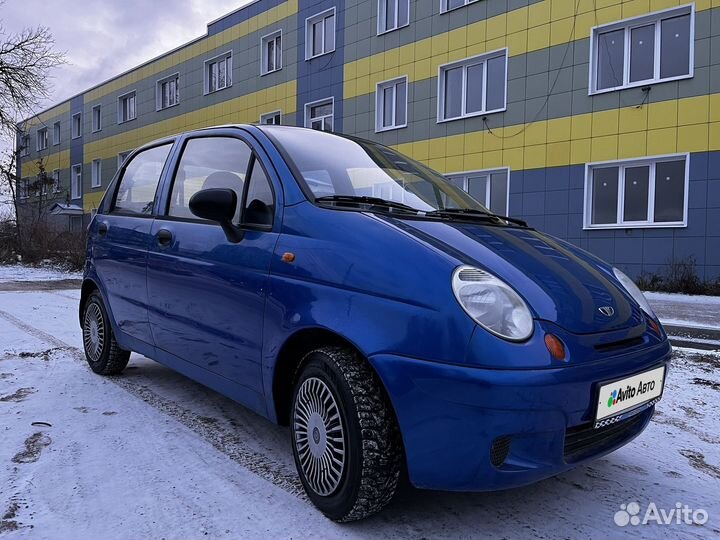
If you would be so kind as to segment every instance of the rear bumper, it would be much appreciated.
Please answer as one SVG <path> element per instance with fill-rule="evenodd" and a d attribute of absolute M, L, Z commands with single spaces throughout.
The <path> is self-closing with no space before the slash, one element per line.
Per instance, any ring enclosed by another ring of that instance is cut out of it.
<path fill-rule="evenodd" d="M 570 367 L 529 370 L 494 370 L 436 363 L 392 355 L 375 355 L 369 359 L 383 381 L 395 409 L 402 433 L 410 479 L 417 488 L 477 491 L 506 489 L 531 483 L 557 474 L 616 449 L 633 439 L 647 426 L 654 410 L 652 406 L 600 433 L 587 426 L 594 418 L 597 388 L 604 382 L 631 375 L 669 363 L 671 348 L 667 340 L 659 345 L 597 362 Z"/>

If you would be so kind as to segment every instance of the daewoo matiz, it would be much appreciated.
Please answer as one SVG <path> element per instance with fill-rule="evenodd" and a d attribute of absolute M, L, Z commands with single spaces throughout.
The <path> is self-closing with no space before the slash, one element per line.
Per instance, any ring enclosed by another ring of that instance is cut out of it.
<path fill-rule="evenodd" d="M 138 352 L 218 391 L 275 422 L 290 425 L 291 445 L 300 479 L 310 499 L 326 516 L 342 522 L 361 518 L 381 509 L 392 497 L 403 469 L 414 487 L 448 490 L 497 490 L 535 482 L 612 451 L 629 442 L 646 427 L 661 396 L 671 351 L 666 335 L 640 290 L 620 271 L 569 243 L 542 233 L 513 218 L 496 215 L 439 174 L 383 145 L 351 137 L 283 126 L 227 126 L 196 131 L 153 142 L 135 151 L 120 168 L 90 224 L 86 266 L 79 309 L 86 357 L 93 372 L 116 375 L 127 365 L 130 351 Z"/>

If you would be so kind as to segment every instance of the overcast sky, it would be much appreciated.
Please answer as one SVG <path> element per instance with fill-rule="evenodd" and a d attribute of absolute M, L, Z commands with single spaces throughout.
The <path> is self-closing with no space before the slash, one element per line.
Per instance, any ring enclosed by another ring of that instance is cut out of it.
<path fill-rule="evenodd" d="M 205 33 L 207 23 L 249 2 L 251 0 L 175 0 L 171 1 L 135 0 L 4 0 L 0 0 L 0 20 L 6 34 L 17 32 L 26 27 L 41 25 L 49 28 L 55 38 L 57 51 L 66 52 L 68 63 L 52 72 L 52 98 L 43 104 L 43 108 L 58 102 Z"/>

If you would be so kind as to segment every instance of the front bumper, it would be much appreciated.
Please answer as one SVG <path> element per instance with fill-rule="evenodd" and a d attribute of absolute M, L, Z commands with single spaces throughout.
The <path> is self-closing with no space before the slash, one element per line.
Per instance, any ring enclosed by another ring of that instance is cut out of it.
<path fill-rule="evenodd" d="M 583 428 L 594 419 L 597 388 L 606 381 L 628 376 L 669 363 L 671 349 L 667 340 L 655 346 L 591 363 L 556 368 L 500 370 L 437 363 L 393 355 L 375 355 L 370 360 L 383 382 L 393 404 L 402 433 L 410 481 L 418 488 L 473 491 L 499 490 L 524 485 L 558 474 L 579 464 L 612 451 L 629 442 L 647 426 L 655 408 L 651 406 L 617 426 L 605 438 Z M 567 445 L 576 438 L 590 435 L 596 443 L 578 453 L 569 454 Z M 496 442 L 494 456 L 492 449 L 496 440 L 507 454 L 499 465 Z M 509 441 L 509 449 L 504 448 L 504 441 Z"/>

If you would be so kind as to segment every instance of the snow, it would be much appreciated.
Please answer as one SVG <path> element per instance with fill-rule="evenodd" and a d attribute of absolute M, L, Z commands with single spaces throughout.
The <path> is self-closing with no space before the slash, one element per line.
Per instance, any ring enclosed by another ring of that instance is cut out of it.
<path fill-rule="evenodd" d="M 93 374 L 83 362 L 77 314 L 78 290 L 0 292 L 0 535 L 7 539 L 72 538 L 76 540 L 161 538 L 172 539 L 218 538 L 472 538 L 481 534 L 485 538 L 716 538 L 718 534 L 720 462 L 720 355 L 678 348 L 662 399 L 649 429 L 627 446 L 590 464 L 531 486 L 497 493 L 442 493 L 403 488 L 383 513 L 364 521 L 346 525 L 334 524 L 319 514 L 298 489 L 286 428 L 277 427 L 235 403 L 146 358 L 133 354 L 129 368 L 120 377 L 104 378 Z M 679 502 L 707 510 L 711 520 L 705 525 L 616 526 L 612 518 L 622 505 L 633 501 L 670 510 Z M 48 422 L 52 427 L 32 426 L 33 422 Z"/>
<path fill-rule="evenodd" d="M 691 295 L 674 293 L 656 292 L 644 292 L 644 294 L 649 301 L 666 302 L 672 302 L 686 304 L 694 304 L 704 306 L 711 305 L 720 306 L 720 297 L 716 296 L 696 295 Z"/>
<path fill-rule="evenodd" d="M 50 266 L 43 266 L 35 267 L 17 264 L 15 265 L 0 265 L 0 282 L 21 281 L 48 281 L 72 279 L 82 279 L 82 272 L 69 272 L 61 268 Z"/>

